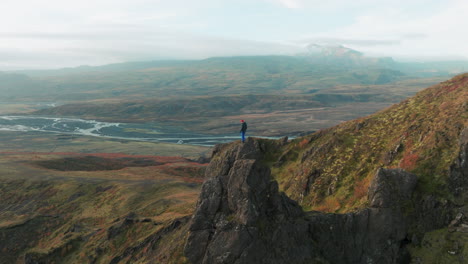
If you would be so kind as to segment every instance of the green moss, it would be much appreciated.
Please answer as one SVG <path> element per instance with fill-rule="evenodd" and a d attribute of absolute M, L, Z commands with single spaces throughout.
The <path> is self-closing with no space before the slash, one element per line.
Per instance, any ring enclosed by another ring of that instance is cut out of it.
<path fill-rule="evenodd" d="M 427 263 L 450 264 L 463 264 L 468 262 L 468 237 L 465 233 L 455 232 L 451 233 L 446 229 L 442 229 L 434 231 L 425 234 L 420 246 L 416 246 L 411 244 L 408 248 L 412 257 L 413 262 L 418 263 Z"/>

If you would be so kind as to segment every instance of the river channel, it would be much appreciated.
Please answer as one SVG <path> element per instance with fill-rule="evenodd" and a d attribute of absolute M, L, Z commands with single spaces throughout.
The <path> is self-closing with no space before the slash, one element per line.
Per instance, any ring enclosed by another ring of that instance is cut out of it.
<path fill-rule="evenodd" d="M 173 143 L 184 144 L 208 146 L 212 146 L 219 143 L 224 143 L 239 139 L 235 133 L 231 135 L 207 135 L 195 133 L 178 128 L 164 126 L 154 123 L 118 123 L 104 122 L 93 120 L 87 120 L 75 118 L 47 117 L 6 115 L 0 117 L 0 131 L 22 131 L 27 132 L 34 131 L 40 133 L 49 133 L 79 135 L 112 138 L 130 140 Z"/>

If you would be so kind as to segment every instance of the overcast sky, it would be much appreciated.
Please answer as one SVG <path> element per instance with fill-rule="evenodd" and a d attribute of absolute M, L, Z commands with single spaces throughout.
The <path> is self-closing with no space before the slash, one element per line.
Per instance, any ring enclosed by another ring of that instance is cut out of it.
<path fill-rule="evenodd" d="M 397 59 L 443 59 L 468 58 L 468 1 L 463 0 L 268 0 L 0 0 L 0 70 L 31 68 L 52 68 L 85 65 L 98 65 L 126 61 L 168 59 L 200 59 L 215 56 L 283 54 L 295 54 L 303 51 L 305 46 L 311 43 L 342 45 L 361 51 L 370 56 L 391 56 Z"/>

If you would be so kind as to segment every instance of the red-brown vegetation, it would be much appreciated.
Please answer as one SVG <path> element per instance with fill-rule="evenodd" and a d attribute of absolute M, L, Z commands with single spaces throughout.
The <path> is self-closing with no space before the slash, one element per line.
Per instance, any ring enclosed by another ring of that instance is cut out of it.
<path fill-rule="evenodd" d="M 415 153 L 409 153 L 405 155 L 404 155 L 399 164 L 399 167 L 404 168 L 402 169 L 410 170 L 414 169 L 417 164 L 418 158 L 419 160 L 419 155 Z"/>
<path fill-rule="evenodd" d="M 367 177 L 359 181 L 358 180 L 355 184 L 354 189 L 354 197 L 357 201 L 358 200 L 367 196 L 368 190 L 370 185 L 370 181 L 371 177 Z"/>

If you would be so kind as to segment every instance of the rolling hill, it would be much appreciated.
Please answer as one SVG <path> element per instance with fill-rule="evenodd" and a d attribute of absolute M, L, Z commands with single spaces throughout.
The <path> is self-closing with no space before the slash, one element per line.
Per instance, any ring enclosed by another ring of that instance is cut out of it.
<path fill-rule="evenodd" d="M 467 62 L 398 63 L 389 58 L 372 58 L 364 56 L 359 52 L 343 47 L 321 47 L 322 51 L 318 55 L 314 53 L 302 54 L 295 56 L 256 56 L 220 57 L 189 61 L 163 61 L 129 62 L 99 66 L 82 66 L 75 68 L 52 70 L 7 72 L 0 74 L 0 100 L 19 101 L 72 102 L 102 99 L 111 99 L 126 100 L 151 98 L 191 96 L 261 94 L 304 94 L 341 85 L 382 85 L 404 80 L 434 77 L 445 77 L 464 70 L 467 66 Z"/>

